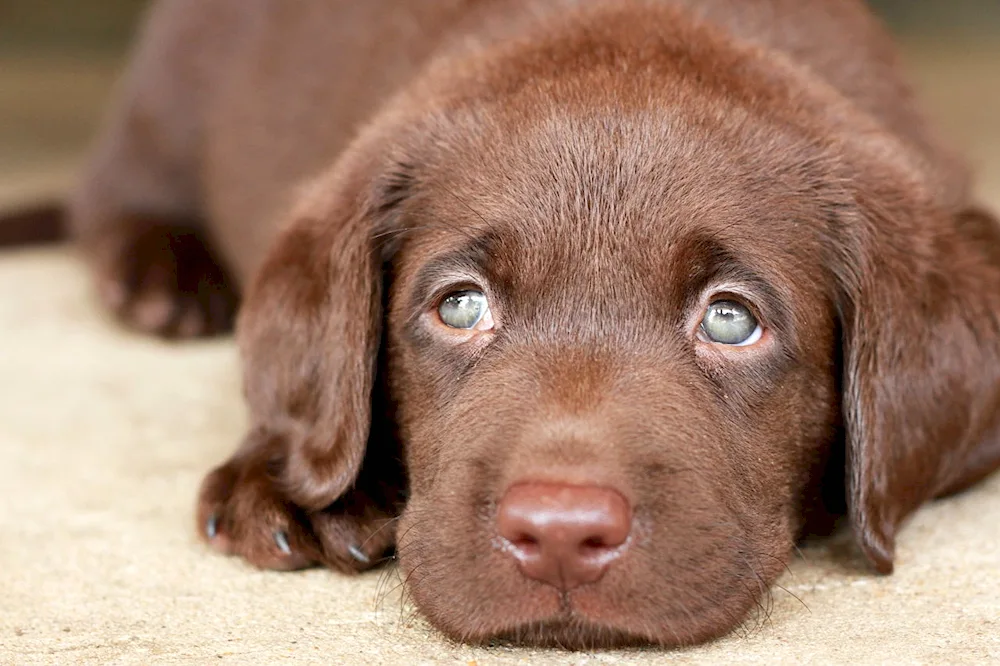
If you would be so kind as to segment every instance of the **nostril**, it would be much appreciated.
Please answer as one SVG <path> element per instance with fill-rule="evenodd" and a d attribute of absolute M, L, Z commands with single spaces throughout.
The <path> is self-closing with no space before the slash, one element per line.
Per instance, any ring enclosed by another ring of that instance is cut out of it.
<path fill-rule="evenodd" d="M 514 548 L 525 555 L 533 555 L 539 552 L 541 547 L 538 539 L 528 534 L 521 534 L 506 538 Z"/>
<path fill-rule="evenodd" d="M 582 542 L 581 546 L 584 551 L 593 550 L 605 550 L 615 547 L 609 545 L 600 537 L 590 537 Z"/>

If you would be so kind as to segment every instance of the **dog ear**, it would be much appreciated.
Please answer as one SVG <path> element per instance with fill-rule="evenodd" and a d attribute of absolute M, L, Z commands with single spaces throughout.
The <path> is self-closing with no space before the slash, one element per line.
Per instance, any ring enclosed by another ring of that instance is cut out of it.
<path fill-rule="evenodd" d="M 270 249 L 248 292 L 237 330 L 243 360 L 245 392 L 255 427 L 283 440 L 285 456 L 274 471 L 287 498 L 301 508 L 315 511 L 330 505 L 354 483 L 364 460 L 370 433 L 382 324 L 383 244 L 376 241 L 381 229 L 384 233 L 398 204 L 406 198 L 409 172 L 402 167 L 387 170 L 378 146 L 362 142 L 330 172 L 316 181 Z"/>
<path fill-rule="evenodd" d="M 842 305 L 844 329 L 844 377 L 843 406 L 847 439 L 847 494 L 850 518 L 862 549 L 878 573 L 892 573 L 897 531 L 904 520 L 925 501 L 964 489 L 1000 465 L 1000 227 L 991 215 L 974 209 L 947 216 L 897 194 L 877 197 L 880 202 L 892 201 L 891 208 L 859 200 L 865 218 L 855 249 Z"/>

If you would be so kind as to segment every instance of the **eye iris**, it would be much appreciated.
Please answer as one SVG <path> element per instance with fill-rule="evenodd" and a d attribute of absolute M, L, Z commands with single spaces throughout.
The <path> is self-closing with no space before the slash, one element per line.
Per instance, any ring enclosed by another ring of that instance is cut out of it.
<path fill-rule="evenodd" d="M 739 344 L 750 338 L 759 326 L 757 321 L 747 307 L 732 301 L 717 301 L 710 305 L 702 323 L 702 328 L 710 340 L 718 343 L 732 345 Z"/>
<path fill-rule="evenodd" d="M 439 313 L 442 321 L 450 327 L 460 329 L 470 329 L 476 326 L 485 314 L 487 308 L 485 296 L 479 291 L 462 291 L 450 295 L 439 305 Z"/>

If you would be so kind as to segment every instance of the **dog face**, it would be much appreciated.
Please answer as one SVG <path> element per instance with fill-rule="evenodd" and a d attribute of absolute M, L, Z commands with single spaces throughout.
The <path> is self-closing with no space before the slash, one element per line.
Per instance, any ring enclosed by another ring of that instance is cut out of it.
<path fill-rule="evenodd" d="M 603 114 L 552 113 L 493 128 L 497 135 L 460 143 L 411 181 L 420 192 L 398 210 L 405 233 L 395 257 L 388 309 L 389 373 L 410 475 L 411 497 L 399 526 L 401 560 L 417 602 L 438 624 L 465 638 L 536 632 L 552 641 L 575 644 L 590 625 L 658 641 L 694 641 L 725 630 L 754 604 L 761 587 L 782 569 L 815 488 L 808 486 L 826 461 L 838 420 L 836 321 L 832 281 L 824 260 L 822 173 L 798 173 L 748 142 L 697 130 L 691 118 L 646 108 L 625 119 L 610 108 Z M 632 515 L 627 548 L 593 584 L 550 585 L 523 575 L 496 525 L 508 489 L 528 482 L 610 488 L 624 497 Z M 700 150 L 719 156 L 711 168 L 696 157 Z M 659 617 L 656 634 L 646 630 L 649 617 Z"/>
<path fill-rule="evenodd" d="M 585 44 L 568 61 L 530 56 L 552 67 L 519 90 L 504 78 L 446 72 L 413 97 L 402 99 L 369 128 L 304 201 L 256 279 L 240 322 L 249 402 L 265 445 L 257 444 L 277 466 L 284 498 L 315 517 L 355 506 L 343 499 L 383 484 L 398 441 L 408 477 L 408 496 L 395 530 L 399 561 L 413 598 L 437 627 L 463 641 L 498 637 L 568 646 L 636 642 L 685 644 L 722 634 L 740 622 L 783 568 L 795 540 L 821 508 L 827 471 L 846 455 L 846 479 L 832 490 L 846 496 L 862 548 L 879 571 L 891 571 L 896 528 L 921 502 L 984 476 L 1000 458 L 996 439 L 1000 238 L 986 215 L 949 209 L 933 198 L 933 183 L 903 143 L 846 109 L 829 89 L 795 88 L 749 54 L 740 62 L 652 60 L 627 46 Z M 358 548 L 357 535 L 341 528 L 315 535 L 319 561 L 339 561 L 333 551 Z M 371 408 L 390 407 L 395 437 L 385 439 L 381 412 Z M 529 64 L 507 63 L 498 72 L 521 71 Z"/>

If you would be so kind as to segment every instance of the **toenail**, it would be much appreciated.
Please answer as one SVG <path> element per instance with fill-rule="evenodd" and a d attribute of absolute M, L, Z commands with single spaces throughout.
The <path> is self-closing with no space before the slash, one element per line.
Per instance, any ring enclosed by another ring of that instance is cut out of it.
<path fill-rule="evenodd" d="M 356 560 L 361 563 L 365 564 L 369 564 L 370 560 L 368 556 L 357 546 L 352 544 L 348 546 L 348 551 L 351 556 Z"/>
<path fill-rule="evenodd" d="M 286 555 L 291 555 L 292 551 L 289 545 L 286 533 L 282 531 L 278 531 L 273 534 L 274 540 L 279 549 Z"/>
<path fill-rule="evenodd" d="M 209 539 L 213 539 L 217 536 L 218 530 L 218 519 L 216 515 L 212 514 L 207 520 L 205 526 L 205 531 Z"/>

